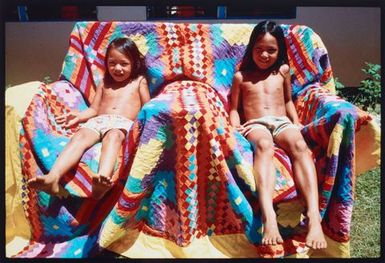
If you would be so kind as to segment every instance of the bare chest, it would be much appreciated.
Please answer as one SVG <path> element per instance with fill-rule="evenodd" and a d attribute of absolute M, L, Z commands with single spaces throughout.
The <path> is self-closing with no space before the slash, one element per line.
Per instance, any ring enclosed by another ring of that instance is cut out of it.
<path fill-rule="evenodd" d="M 261 80 L 256 81 L 254 80 L 247 80 L 243 82 L 242 88 L 243 94 L 246 96 L 278 96 L 283 94 L 283 90 L 284 82 L 283 78 L 278 75 L 279 76 L 269 76 L 268 78 Z"/>
<path fill-rule="evenodd" d="M 102 95 L 104 99 L 113 99 L 126 98 L 134 96 L 137 92 L 135 88 L 133 87 L 127 86 L 125 87 L 120 88 L 116 89 L 110 88 L 105 88 L 103 91 L 103 95 Z"/>

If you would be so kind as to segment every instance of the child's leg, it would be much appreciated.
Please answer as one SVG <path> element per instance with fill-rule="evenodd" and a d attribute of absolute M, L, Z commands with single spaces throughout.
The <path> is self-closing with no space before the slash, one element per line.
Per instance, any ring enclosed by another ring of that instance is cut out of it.
<path fill-rule="evenodd" d="M 317 176 L 315 166 L 310 151 L 299 130 L 292 128 L 288 128 L 280 133 L 275 139 L 275 142 L 287 152 L 292 162 L 295 181 L 304 197 L 307 207 L 307 214 L 309 221 L 309 230 L 306 241 L 306 245 L 315 249 L 325 248 L 327 244 L 321 226 L 321 220 L 319 212 Z"/>
<path fill-rule="evenodd" d="M 100 139 L 99 135 L 95 132 L 91 130 L 86 128 L 82 128 L 76 133 L 74 135 L 58 157 L 49 173 L 43 177 L 35 177 L 28 180 L 28 183 L 31 187 L 36 188 L 51 194 L 58 194 L 59 190 L 59 182 L 60 178 L 79 162 L 85 150 L 95 144 Z"/>
<path fill-rule="evenodd" d="M 253 171 L 257 188 L 259 201 L 261 209 L 264 226 L 264 234 L 262 240 L 262 244 L 267 245 L 273 245 L 284 242 L 279 232 L 275 212 L 273 206 L 273 198 L 275 183 L 275 168 L 273 162 L 274 150 L 272 137 L 270 133 L 267 129 L 254 129 L 247 137 L 253 146 L 254 150 L 254 156 Z"/>
<path fill-rule="evenodd" d="M 102 146 L 100 159 L 99 163 L 99 167 L 98 176 L 93 178 L 93 187 L 92 191 L 94 199 L 99 199 L 111 188 L 113 183 L 112 179 L 112 175 L 116 160 L 123 141 L 125 137 L 125 133 L 118 129 L 112 129 L 106 133 L 102 141 Z"/>

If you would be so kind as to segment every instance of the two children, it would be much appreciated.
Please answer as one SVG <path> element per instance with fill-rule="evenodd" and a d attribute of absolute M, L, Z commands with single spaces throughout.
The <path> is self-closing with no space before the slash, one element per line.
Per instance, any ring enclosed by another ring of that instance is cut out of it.
<path fill-rule="evenodd" d="M 291 158 L 296 182 L 305 198 L 309 223 L 309 229 L 305 244 L 315 249 L 326 248 L 326 243 L 320 222 L 316 171 L 310 152 L 299 130 L 301 126 L 291 97 L 290 70 L 288 64 L 284 36 L 281 28 L 273 22 L 266 21 L 257 25 L 252 32 L 239 72 L 235 74 L 232 88 L 230 118 L 231 125 L 237 128 L 253 145 L 255 152 L 253 169 L 259 197 L 264 224 L 263 244 L 273 245 L 284 242 L 279 232 L 272 202 L 275 182 L 275 169 L 273 165 L 274 143 L 285 150 Z M 60 155 L 49 173 L 42 177 L 31 178 L 28 182 L 30 186 L 54 194 L 59 194 L 59 179 L 78 163 L 85 150 L 102 140 L 102 147 L 98 175 L 93 178 L 92 192 L 95 199 L 100 199 L 114 185 L 111 177 L 119 149 L 142 105 L 150 99 L 147 82 L 144 76 L 145 70 L 144 60 L 134 43 L 125 37 L 112 41 L 107 50 L 105 62 L 107 69 L 103 84 L 96 89 L 96 95 L 89 108 L 82 112 L 71 112 L 57 118 L 57 122 L 68 128 L 84 122 Z M 241 126 L 238 110 L 241 105 L 241 100 L 246 122 Z"/>
<path fill-rule="evenodd" d="M 318 191 L 316 171 L 310 151 L 300 132 L 301 125 L 291 97 L 290 69 L 289 69 L 284 35 L 281 27 L 272 21 L 265 21 L 258 24 L 253 31 L 240 67 L 240 71 L 235 74 L 232 87 L 231 94 L 230 123 L 249 140 L 254 149 L 254 156 L 253 171 L 258 192 L 264 226 L 264 232 L 261 244 L 272 245 L 284 242 L 278 230 L 276 216 L 273 206 L 273 197 L 275 182 L 275 169 L 273 164 L 274 148 L 274 143 L 286 151 L 292 162 L 295 181 L 304 196 L 307 207 L 307 216 L 309 220 L 309 229 L 306 239 L 306 245 L 314 249 L 326 248 L 327 244 L 321 227 L 318 200 Z M 241 125 L 238 109 L 242 106 L 246 122 Z"/>
<path fill-rule="evenodd" d="M 92 194 L 95 199 L 100 199 L 113 185 L 112 175 L 116 159 L 122 144 L 141 108 L 150 98 L 147 80 L 144 75 L 146 70 L 144 59 L 134 42 L 127 38 L 117 38 L 112 41 L 107 49 L 105 58 L 106 72 L 102 84 L 96 88 L 95 96 L 89 108 L 81 112 L 70 112 L 56 118 L 57 124 L 62 124 L 64 128 L 69 128 L 81 123 L 80 128 L 74 135 L 64 149 L 47 175 L 29 179 L 28 184 L 33 187 L 55 195 L 59 194 L 59 181 L 61 177 L 77 164 L 86 150 L 98 142 L 102 141 L 102 146 L 98 174 L 92 180 Z"/>

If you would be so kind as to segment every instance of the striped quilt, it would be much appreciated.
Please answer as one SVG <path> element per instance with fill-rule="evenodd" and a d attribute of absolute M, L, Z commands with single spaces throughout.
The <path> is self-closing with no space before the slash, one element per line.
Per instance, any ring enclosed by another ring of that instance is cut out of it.
<path fill-rule="evenodd" d="M 166 240 L 176 247 L 192 247 L 195 241 L 207 238 L 216 241 L 216 247 L 229 257 L 235 256 L 225 249 L 229 244 L 239 252 L 252 257 L 285 257 L 309 252 L 305 246 L 306 224 L 304 202 L 294 183 L 290 160 L 282 149 L 275 148 L 276 183 L 274 201 L 280 231 L 284 239 L 283 245 L 261 246 L 262 226 L 258 198 L 252 173 L 253 154 L 250 143 L 229 125 L 228 102 L 232 80 L 246 47 L 253 24 L 203 24 L 144 22 L 77 22 L 71 34 L 69 50 L 64 60 L 60 79 L 51 84 L 42 86 L 31 102 L 23 119 L 20 140 L 24 182 L 34 176 L 46 174 L 77 128 L 66 130 L 55 122 L 55 117 L 68 110 L 85 110 L 95 94 L 95 87 L 103 78 L 105 50 L 110 40 L 118 36 L 125 35 L 133 39 L 145 57 L 148 68 L 148 79 L 152 98 L 141 110 L 132 130 L 123 145 L 115 167 L 115 174 L 119 179 L 114 188 L 99 201 L 90 198 L 91 176 L 97 172 L 101 146 L 97 144 L 86 152 L 77 166 L 62 178 L 62 198 L 24 187 L 22 195 L 24 208 L 31 227 L 32 237 L 29 244 L 16 257 L 43 257 L 80 258 L 96 256 L 104 248 L 129 257 L 129 251 L 137 236 L 130 233 L 135 230 L 157 240 Z M 355 133 L 371 119 L 369 115 L 335 95 L 333 77 L 327 51 L 320 38 L 311 28 L 300 25 L 282 25 L 285 33 L 292 78 L 293 97 L 303 128 L 302 133 L 313 154 L 318 177 L 320 213 L 322 217 L 322 225 L 329 244 L 325 254 L 339 257 L 349 255 L 348 248 L 354 196 L 355 172 Z M 243 235 L 249 247 L 242 246 L 236 240 Z M 148 257 L 144 249 L 142 257 Z"/>

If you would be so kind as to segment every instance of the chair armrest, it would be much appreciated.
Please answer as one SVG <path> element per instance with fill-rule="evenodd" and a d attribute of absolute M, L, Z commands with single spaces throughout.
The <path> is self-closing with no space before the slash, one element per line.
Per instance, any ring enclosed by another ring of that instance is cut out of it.
<path fill-rule="evenodd" d="M 366 112 L 349 102 L 339 97 L 334 93 L 318 85 L 315 85 L 305 89 L 301 94 L 299 94 L 295 103 L 296 109 L 301 123 L 306 126 L 319 122 L 323 123 L 323 120 L 330 120 L 334 119 L 338 116 L 342 117 L 346 115 L 350 115 L 353 117 L 356 131 L 360 129 L 361 125 L 365 124 L 373 118 Z"/>
<path fill-rule="evenodd" d="M 314 86 L 305 90 L 298 97 L 296 101 L 296 107 L 300 121 L 304 126 L 302 133 L 309 146 L 311 149 L 320 148 L 324 148 L 326 154 L 329 158 L 332 154 L 337 155 L 340 150 L 340 143 L 346 143 L 346 139 L 350 142 L 355 142 L 355 133 L 360 130 L 361 126 L 367 124 L 372 118 L 370 115 L 351 103 L 346 101 L 320 86 Z M 355 149 L 354 144 L 349 147 L 354 153 Z"/>
<path fill-rule="evenodd" d="M 16 115 L 21 118 L 24 114 L 28 106 L 31 101 L 33 96 L 38 92 L 39 88 L 43 83 L 39 81 L 33 81 L 25 83 L 19 85 L 13 86 L 6 89 L 6 95 L 5 102 L 6 106 L 10 106 L 14 108 Z"/>

